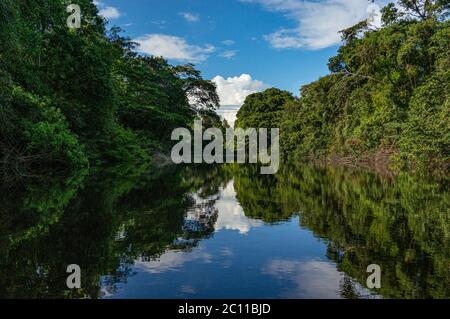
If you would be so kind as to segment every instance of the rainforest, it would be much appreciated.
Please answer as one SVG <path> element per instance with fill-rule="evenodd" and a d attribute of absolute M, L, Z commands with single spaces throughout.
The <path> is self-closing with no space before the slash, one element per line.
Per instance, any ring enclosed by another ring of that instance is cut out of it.
<path fill-rule="evenodd" d="M 400 0 L 384 6 L 380 12 L 381 26 L 374 28 L 367 19 L 340 31 L 341 41 L 335 55 L 329 57 L 327 74 L 300 88 L 298 96 L 281 88 L 269 87 L 247 94 L 238 112 L 234 129 L 279 128 L 280 167 L 273 175 L 260 175 L 261 163 L 176 164 L 170 159 L 175 142 L 170 136 L 179 127 L 193 132 L 196 121 L 224 132 L 233 125 L 217 114 L 222 105 L 219 85 L 201 72 L 201 60 L 177 64 L 163 56 L 140 53 L 138 42 L 127 36 L 124 27 L 110 24 L 102 13 L 99 2 L 88 0 L 1 0 L 0 11 L 0 298 L 342 298 L 449 299 L 450 295 L 450 33 L 449 0 Z M 381 289 L 366 288 L 367 267 L 371 264 L 382 266 Z M 67 265 L 78 264 L 82 272 L 81 289 L 66 287 Z M 68 4 L 79 4 L 83 16 L 79 28 L 67 28 Z M 191 24 L 201 18 L 179 13 Z M 196 47 L 197 51 L 211 52 L 208 47 Z M 165 22 L 153 23 L 163 30 Z"/>

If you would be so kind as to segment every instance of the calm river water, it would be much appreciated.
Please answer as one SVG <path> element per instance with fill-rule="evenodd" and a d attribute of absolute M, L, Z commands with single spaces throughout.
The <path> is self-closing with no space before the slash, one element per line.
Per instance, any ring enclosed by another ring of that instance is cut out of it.
<path fill-rule="evenodd" d="M 156 174 L 124 167 L 91 173 L 69 179 L 52 179 L 45 182 L 20 184 L 2 192 L 0 207 L 0 297 L 37 298 L 369 298 L 450 298 L 450 200 L 448 180 L 439 180 L 402 173 L 397 176 L 380 176 L 367 171 L 342 168 L 285 165 L 276 176 L 261 176 L 256 166 L 229 166 L 209 168 L 181 167 L 159 170 Z M 71 264 L 79 264 L 82 274 L 82 289 L 69 291 L 66 286 L 66 267 Z M 366 289 L 367 268 L 371 263 L 381 266 L 381 289 Z"/>

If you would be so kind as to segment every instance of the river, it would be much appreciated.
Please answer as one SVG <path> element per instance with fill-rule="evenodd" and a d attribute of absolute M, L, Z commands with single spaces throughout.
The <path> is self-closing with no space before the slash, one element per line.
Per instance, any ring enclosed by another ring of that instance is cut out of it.
<path fill-rule="evenodd" d="M 336 167 L 319 167 L 290 164 L 282 166 L 278 174 L 273 176 L 260 175 L 257 166 L 226 165 L 219 167 L 173 167 L 157 171 L 124 167 L 86 173 L 69 179 L 54 179 L 18 185 L 2 192 L 0 208 L 0 297 L 7 298 L 371 298 L 450 298 L 450 200 L 448 180 L 403 173 L 393 176 L 381 176 L 365 170 Z M 70 291 L 66 286 L 67 266 L 71 264 L 80 265 L 82 275 L 82 288 Z M 374 264 L 381 266 L 381 289 L 366 288 L 367 266 Z"/>

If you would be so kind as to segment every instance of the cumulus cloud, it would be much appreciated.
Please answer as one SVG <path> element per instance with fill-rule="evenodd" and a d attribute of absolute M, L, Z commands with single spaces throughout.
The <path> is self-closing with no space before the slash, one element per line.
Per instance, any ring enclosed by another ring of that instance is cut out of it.
<path fill-rule="evenodd" d="M 246 97 L 251 94 L 258 92 L 260 92 L 269 87 L 269 86 L 262 82 L 257 80 L 252 79 L 251 75 L 247 74 L 242 74 L 241 76 L 231 77 L 225 78 L 221 76 L 216 76 L 211 80 L 216 84 L 218 93 L 221 101 L 221 105 L 237 105 L 241 106 L 244 102 Z"/>
<path fill-rule="evenodd" d="M 340 36 L 339 31 L 351 26 L 367 18 L 371 15 L 374 16 L 373 25 L 376 26 L 380 24 L 381 16 L 379 10 L 380 6 L 386 4 L 387 0 L 379 0 L 377 5 L 372 4 L 365 0 L 326 0 L 322 1 L 302 0 L 239 0 L 242 2 L 262 4 L 266 9 L 270 11 L 283 13 L 286 17 L 295 23 L 297 27 L 291 28 L 282 27 L 274 32 L 263 37 L 270 43 L 272 47 L 280 49 L 295 48 L 303 48 L 315 50 L 325 48 L 340 43 Z"/>
<path fill-rule="evenodd" d="M 236 55 L 238 51 L 236 50 L 227 50 L 220 54 L 220 56 L 227 59 L 231 59 L 236 56 Z"/>
<path fill-rule="evenodd" d="M 188 12 L 180 12 L 179 15 L 181 15 L 186 21 L 191 22 L 198 22 L 200 20 L 200 16 L 197 14 L 192 13 Z"/>
<path fill-rule="evenodd" d="M 156 56 L 161 56 L 165 58 L 184 62 L 199 63 L 205 61 L 211 53 L 215 51 L 215 47 L 211 45 L 199 46 L 190 44 L 184 39 L 179 37 L 162 34 L 148 34 L 133 40 L 139 45 L 137 49 L 140 52 Z"/>

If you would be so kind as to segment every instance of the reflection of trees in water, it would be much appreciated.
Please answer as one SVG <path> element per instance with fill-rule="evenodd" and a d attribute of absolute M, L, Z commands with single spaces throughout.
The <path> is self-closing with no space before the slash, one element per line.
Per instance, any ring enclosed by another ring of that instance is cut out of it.
<path fill-rule="evenodd" d="M 96 298 L 101 296 L 101 286 L 106 287 L 106 292 L 114 292 L 118 283 L 124 283 L 132 273 L 132 265 L 136 259 L 156 259 L 170 247 L 174 246 L 179 238 L 194 237 L 194 232 L 183 229 L 185 213 L 194 203 L 192 193 L 199 189 L 197 196 L 203 198 L 219 191 L 218 187 L 227 182 L 226 177 L 219 168 L 208 169 L 176 168 L 149 176 L 133 169 L 121 167 L 114 170 L 97 172 L 89 176 L 81 189 L 79 184 L 64 188 L 56 181 L 35 188 L 40 191 L 8 193 L 12 196 L 4 196 L 1 208 L 2 230 L 0 237 L 0 297 L 33 298 L 89 297 Z M 75 263 L 81 266 L 82 272 L 82 290 L 69 292 L 65 284 L 67 276 L 66 266 Z M 210 226 L 215 217 L 212 213 L 209 222 L 205 215 L 201 221 L 205 227 L 197 237 L 206 236 L 213 230 Z M 16 216 L 32 216 L 21 223 L 17 222 Z"/>
<path fill-rule="evenodd" d="M 208 238 L 212 235 L 215 229 L 214 227 L 218 216 L 218 211 L 215 207 L 216 198 L 208 198 L 196 203 L 193 207 L 188 210 L 182 224 L 181 231 L 181 235 L 175 239 L 168 249 L 175 250 L 189 251 L 193 248 L 197 246 L 200 240 Z"/>
<path fill-rule="evenodd" d="M 73 180 L 54 180 L 40 185 L 29 183 L 22 189 L 9 190 L 1 193 L 0 220 L 0 297 L 99 297 L 104 293 L 114 293 L 119 283 L 125 283 L 132 273 L 134 260 L 156 260 L 169 249 L 189 251 L 203 238 L 211 237 L 217 217 L 214 205 L 218 191 L 234 176 L 237 197 L 247 216 L 270 222 L 283 221 L 298 213 L 301 225 L 312 230 L 315 235 L 327 241 L 329 258 L 337 262 L 339 269 L 347 274 L 341 288 L 342 297 L 354 298 L 359 296 L 352 283 L 355 279 L 364 286 L 367 275 L 365 271 L 368 264 L 377 263 L 382 267 L 382 295 L 389 297 L 449 297 L 450 201 L 448 181 L 436 181 L 401 173 L 394 181 L 388 181 L 366 172 L 335 168 L 316 168 L 300 166 L 283 167 L 276 176 L 262 176 L 256 168 L 249 166 L 226 166 L 208 169 L 194 168 L 175 169 L 150 175 L 128 168 L 93 173 L 82 182 L 82 178 Z M 65 285 L 67 264 L 79 263 L 82 270 L 82 290 L 69 292 Z"/>
<path fill-rule="evenodd" d="M 86 175 L 82 172 L 79 174 L 63 180 L 51 178 L 44 180 L 39 183 L 35 180 L 33 180 L 27 184 L 0 184 L 0 249 L 15 245 L 24 240 L 38 236 L 48 231 L 49 226 L 58 222 L 62 216 L 64 209 L 68 204 L 76 195 L 80 185 Z"/>
<path fill-rule="evenodd" d="M 449 180 L 438 181 L 402 173 L 393 182 L 367 172 L 340 168 L 315 168 L 296 165 L 283 167 L 276 176 L 261 177 L 253 168 L 239 166 L 233 167 L 237 196 L 247 216 L 262 219 L 269 222 L 288 219 L 295 212 L 299 212 L 301 225 L 312 230 L 316 236 L 325 239 L 328 243 L 328 257 L 338 262 L 338 268 L 365 286 L 367 276 L 366 267 L 374 262 L 382 266 L 382 285 L 381 294 L 386 297 L 401 298 L 435 298 L 450 297 L 450 209 Z M 348 294 L 348 285 L 343 285 L 343 296 L 348 297 L 354 294 Z"/>
<path fill-rule="evenodd" d="M 266 222 L 276 222 L 285 221 L 292 217 L 294 211 L 284 210 L 277 196 L 278 188 L 283 186 L 277 179 L 276 175 L 261 175 L 259 168 L 255 165 L 247 165 L 245 166 L 236 164 L 227 166 L 227 169 L 232 172 L 234 180 L 234 187 L 237 193 L 236 197 L 243 208 L 246 216 L 251 218 L 260 219 Z"/>
<path fill-rule="evenodd" d="M 217 198 L 210 198 L 200 202 L 196 202 L 195 206 L 188 210 L 187 215 L 184 220 L 182 228 L 183 233 L 183 237 L 187 239 L 194 238 L 203 238 L 214 232 L 214 226 L 217 220 L 218 214 L 218 210 L 214 207 Z"/>

